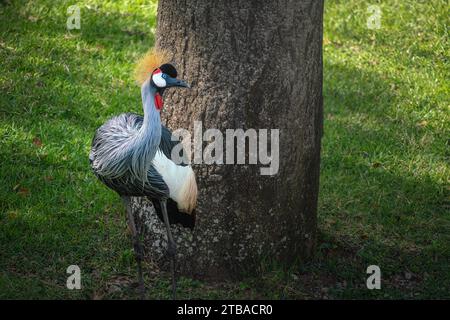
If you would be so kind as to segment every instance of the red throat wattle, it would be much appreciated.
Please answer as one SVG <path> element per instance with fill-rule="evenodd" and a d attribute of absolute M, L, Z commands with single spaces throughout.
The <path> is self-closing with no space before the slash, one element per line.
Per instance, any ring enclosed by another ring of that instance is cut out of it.
<path fill-rule="evenodd" d="M 154 97 L 155 106 L 159 111 L 162 110 L 163 106 L 163 101 L 162 96 L 158 93 L 156 93 Z"/>

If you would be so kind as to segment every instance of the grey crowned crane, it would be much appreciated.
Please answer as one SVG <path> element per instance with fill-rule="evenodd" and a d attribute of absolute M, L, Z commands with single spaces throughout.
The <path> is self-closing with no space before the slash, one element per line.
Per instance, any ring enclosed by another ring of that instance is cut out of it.
<path fill-rule="evenodd" d="M 141 92 L 144 113 L 143 117 L 133 113 L 125 113 L 114 117 L 98 128 L 93 139 L 89 157 L 92 170 L 100 181 L 119 194 L 125 204 L 127 215 L 127 221 L 133 237 L 133 243 L 138 270 L 138 280 L 141 298 L 145 296 L 144 282 L 142 272 L 143 249 L 140 240 L 140 235 L 137 229 L 129 197 L 147 197 L 153 204 L 158 216 L 164 223 L 167 232 L 168 244 L 167 252 L 170 258 L 172 277 L 172 292 L 174 300 L 176 296 L 176 281 L 175 270 L 176 244 L 171 233 L 170 224 L 179 223 L 188 228 L 193 228 L 195 223 L 195 208 L 197 200 L 197 188 L 195 176 L 191 167 L 187 164 L 186 155 L 181 152 L 184 161 L 179 164 L 171 158 L 172 149 L 180 142 L 171 140 L 171 132 L 161 124 L 160 113 L 163 107 L 162 96 L 166 88 L 173 87 L 189 87 L 184 81 L 177 79 L 177 72 L 174 66 L 166 62 L 165 53 L 152 50 L 140 61 L 136 69 L 137 80 L 141 85 Z"/>

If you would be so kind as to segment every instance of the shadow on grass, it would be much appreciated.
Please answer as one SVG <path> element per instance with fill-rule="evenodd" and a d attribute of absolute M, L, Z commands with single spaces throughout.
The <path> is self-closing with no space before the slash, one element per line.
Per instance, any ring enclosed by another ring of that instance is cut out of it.
<path fill-rule="evenodd" d="M 446 231 L 450 226 L 450 220 L 445 192 L 445 184 L 436 178 L 436 173 L 427 170 L 445 162 L 442 154 L 436 153 L 444 142 L 440 133 L 430 129 L 425 130 L 419 127 L 407 116 L 394 112 L 402 106 L 402 99 L 393 88 L 388 76 L 381 78 L 378 74 L 340 64 L 325 64 L 324 104 L 326 117 L 324 129 L 319 216 L 322 238 L 317 259 L 307 270 L 318 274 L 335 282 L 347 281 L 347 288 L 334 286 L 334 294 L 341 297 L 403 297 L 415 298 L 415 289 L 422 297 L 443 297 L 450 289 L 447 284 L 436 288 L 435 283 L 450 283 L 450 275 L 445 271 L 450 261 L 449 249 L 450 237 Z M 368 291 L 365 286 L 365 268 L 370 264 L 379 265 L 386 276 L 386 288 L 392 291 L 386 295 Z M 426 134 L 432 134 L 435 139 L 426 145 L 415 144 Z M 415 163 L 419 159 L 426 159 L 425 164 Z M 413 278 L 405 279 L 405 275 L 412 274 Z M 349 283 L 348 279 L 358 280 Z"/>

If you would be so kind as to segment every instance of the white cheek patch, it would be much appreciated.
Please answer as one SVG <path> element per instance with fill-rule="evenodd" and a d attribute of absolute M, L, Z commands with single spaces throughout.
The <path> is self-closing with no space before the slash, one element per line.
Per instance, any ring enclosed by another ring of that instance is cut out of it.
<path fill-rule="evenodd" d="M 162 88 L 166 86 L 166 82 L 164 78 L 162 77 L 162 73 L 161 72 L 153 74 L 152 79 L 156 86 Z"/>

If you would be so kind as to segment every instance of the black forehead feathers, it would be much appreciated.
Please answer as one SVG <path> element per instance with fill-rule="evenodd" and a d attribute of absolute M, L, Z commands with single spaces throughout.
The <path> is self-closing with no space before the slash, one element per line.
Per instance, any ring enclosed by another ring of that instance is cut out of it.
<path fill-rule="evenodd" d="M 164 64 L 160 66 L 160 70 L 164 73 L 170 76 L 171 77 L 176 78 L 177 76 L 177 71 L 173 65 L 169 64 Z"/>

